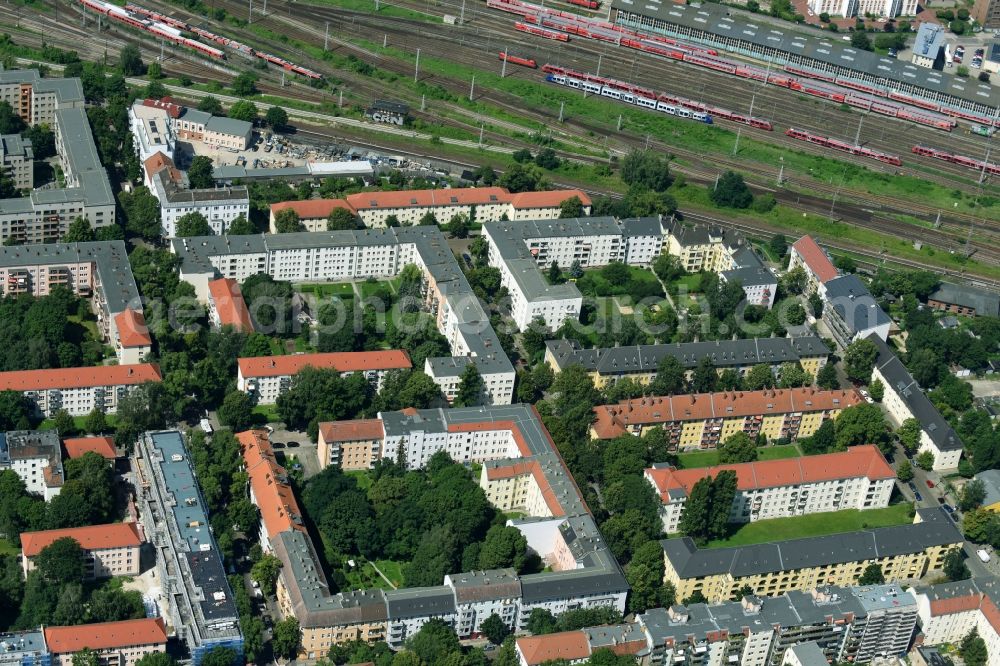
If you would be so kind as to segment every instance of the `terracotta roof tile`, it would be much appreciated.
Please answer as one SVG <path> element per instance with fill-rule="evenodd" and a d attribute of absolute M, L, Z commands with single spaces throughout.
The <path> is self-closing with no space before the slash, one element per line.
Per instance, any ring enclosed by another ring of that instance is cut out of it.
<path fill-rule="evenodd" d="M 553 191 L 526 192 L 513 195 L 511 199 L 512 206 L 516 209 L 551 208 L 557 207 L 563 202 L 575 196 L 579 198 L 584 206 L 592 206 L 592 201 L 587 194 L 579 190 L 557 190 Z"/>
<path fill-rule="evenodd" d="M 591 650 L 587 634 L 582 631 L 569 631 L 540 636 L 524 637 L 516 639 L 516 646 L 527 666 L 535 666 L 551 660 L 564 659 L 569 661 L 589 658 Z"/>
<path fill-rule="evenodd" d="M 32 532 L 25 532 L 20 535 L 22 552 L 25 557 L 34 557 L 43 549 L 60 538 L 69 537 L 75 539 L 84 550 L 91 550 L 134 546 L 138 547 L 142 541 L 135 523 L 114 523 L 110 524 Z"/>
<path fill-rule="evenodd" d="M 115 316 L 115 323 L 121 345 L 125 348 L 142 347 L 151 347 L 152 341 L 143 314 L 127 307 L 125 310 Z"/>
<path fill-rule="evenodd" d="M 493 203 L 508 203 L 512 196 L 506 189 L 498 187 L 481 187 L 479 188 L 459 188 L 412 190 L 381 192 L 363 192 L 347 196 L 347 202 L 356 210 L 387 209 L 417 207 L 431 207 L 455 205 L 483 205 Z"/>
<path fill-rule="evenodd" d="M 878 448 L 872 445 L 854 446 L 843 452 L 794 458 L 679 470 L 675 468 L 652 468 L 646 470 L 646 474 L 653 482 L 663 501 L 667 501 L 669 489 L 682 489 L 689 494 L 696 482 L 705 477 L 715 477 L 719 472 L 728 470 L 736 473 L 738 489 L 743 491 L 755 489 L 791 486 L 848 478 L 893 479 L 896 475 Z"/>
<path fill-rule="evenodd" d="M 609 439 L 626 433 L 629 425 L 653 425 L 678 421 L 697 421 L 713 418 L 736 418 L 749 416 L 832 410 L 860 404 L 863 400 L 855 389 L 826 391 L 810 388 L 774 389 L 760 391 L 739 391 L 642 398 L 624 401 L 611 405 L 602 405 L 594 408 L 596 418 L 592 427 L 598 438 Z"/>
<path fill-rule="evenodd" d="M 321 353 L 239 358 L 238 363 L 243 378 L 260 377 L 293 376 L 305 367 L 328 368 L 344 372 L 355 372 L 369 370 L 407 369 L 413 367 L 408 354 L 402 350 L 384 350 L 386 351 Z"/>
<path fill-rule="evenodd" d="M 5 390 L 21 391 L 127 385 L 134 385 L 149 381 L 161 381 L 160 369 L 156 364 L 134 364 L 130 365 L 94 366 L 71 368 L 0 372 L 0 391 Z"/>
<path fill-rule="evenodd" d="M 305 532 L 301 510 L 289 483 L 286 470 L 277 461 L 265 430 L 252 430 L 239 433 L 236 436 L 240 444 L 254 499 L 260 511 L 265 530 L 269 539 L 274 538 L 279 533 L 291 530 Z"/>
<path fill-rule="evenodd" d="M 221 278 L 208 283 L 208 287 L 211 301 L 218 315 L 221 325 L 230 326 L 237 330 L 249 333 L 254 330 L 253 324 L 239 285 L 233 278 Z"/>
<path fill-rule="evenodd" d="M 319 423 L 319 430 L 325 442 L 343 442 L 373 440 L 381 440 L 384 436 L 384 428 L 380 419 L 360 419 L 356 420 L 328 422 Z"/>
<path fill-rule="evenodd" d="M 824 283 L 838 276 L 839 272 L 829 259 L 827 255 L 820 247 L 811 236 L 806 235 L 794 243 L 792 247 L 801 257 L 804 262 L 816 276 L 820 283 Z"/>
<path fill-rule="evenodd" d="M 272 216 L 284 209 L 292 209 L 297 213 L 300 219 L 316 219 L 327 218 L 336 208 L 343 208 L 348 210 L 353 214 L 357 214 L 354 209 L 345 199 L 312 199 L 299 201 L 288 201 L 271 204 L 270 209 Z"/>
<path fill-rule="evenodd" d="M 112 460 L 117 459 L 117 454 L 112 437 L 105 437 L 95 436 L 91 437 L 69 438 L 62 441 L 66 449 L 68 457 L 73 458 L 78 458 L 89 452 L 96 453 L 107 459 Z"/>
<path fill-rule="evenodd" d="M 931 616 L 934 617 L 975 610 L 980 608 L 983 596 L 979 593 L 974 593 L 961 596 L 939 599 L 930 599 L 929 607 Z"/>
<path fill-rule="evenodd" d="M 78 652 L 86 648 L 94 650 L 104 650 L 134 646 L 165 645 L 167 638 L 163 618 L 146 618 L 124 621 L 60 627 L 44 627 L 45 642 L 52 654 L 68 654 Z"/>

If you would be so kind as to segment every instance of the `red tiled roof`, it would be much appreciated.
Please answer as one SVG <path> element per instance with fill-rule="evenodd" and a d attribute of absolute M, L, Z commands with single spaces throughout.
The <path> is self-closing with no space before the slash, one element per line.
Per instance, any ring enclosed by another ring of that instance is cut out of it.
<path fill-rule="evenodd" d="M 516 647 L 525 662 L 530 666 L 535 666 L 551 660 L 564 659 L 568 661 L 585 659 L 591 655 L 591 650 L 587 634 L 582 631 L 570 631 L 538 636 L 524 637 L 516 639 Z"/>
<path fill-rule="evenodd" d="M 115 323 L 121 345 L 126 348 L 137 347 L 150 347 L 152 343 L 143 313 L 127 308 L 115 316 Z"/>
<path fill-rule="evenodd" d="M 176 183 L 180 183 L 182 179 L 180 171 L 176 168 L 172 159 L 160 152 L 156 152 L 144 161 L 144 168 L 147 174 L 147 178 L 151 180 L 154 175 L 165 169 L 169 170 L 169 177 L 172 182 Z"/>
<path fill-rule="evenodd" d="M 679 470 L 675 468 L 650 468 L 645 472 L 660 494 L 663 501 L 668 501 L 668 491 L 672 489 L 682 489 L 689 494 L 697 481 L 706 477 L 715 477 L 719 472 L 728 470 L 737 473 L 738 490 L 746 490 L 790 486 L 849 478 L 892 479 L 896 476 L 878 448 L 872 445 L 850 447 L 847 451 L 814 456 L 808 456 L 789 459 L 764 461 Z"/>
<path fill-rule="evenodd" d="M 52 654 L 68 654 L 78 652 L 84 649 L 104 650 L 134 646 L 165 645 L 167 638 L 163 618 L 145 618 L 125 621 L 58 627 L 44 627 L 45 642 Z"/>
<path fill-rule="evenodd" d="M 995 632 L 1000 633 L 1000 611 L 990 596 L 984 595 L 981 610 L 983 612 L 984 616 Z"/>
<path fill-rule="evenodd" d="M 147 98 L 143 100 L 143 106 L 162 109 L 165 110 L 170 117 L 175 118 L 179 117 L 184 108 L 184 107 L 175 103 L 171 97 L 167 96 L 158 99 Z"/>
<path fill-rule="evenodd" d="M 811 236 L 805 235 L 793 244 L 793 249 L 799 254 L 803 261 L 816 276 L 820 283 L 824 283 L 838 276 L 838 271 L 830 261 L 827 255 L 820 247 Z"/>
<path fill-rule="evenodd" d="M 594 407 L 596 418 L 592 427 L 598 438 L 609 439 L 626 433 L 628 425 L 651 425 L 679 421 L 696 421 L 711 418 L 735 418 L 749 416 L 832 410 L 860 404 L 863 400 L 855 389 L 827 391 L 810 388 L 772 389 L 761 391 L 739 391 L 642 398 Z"/>
<path fill-rule="evenodd" d="M 221 278 L 207 283 L 211 300 L 218 315 L 221 325 L 226 326 L 231 326 L 237 330 L 249 333 L 254 330 L 250 315 L 239 285 L 233 278 Z"/>
<path fill-rule="evenodd" d="M 34 557 L 43 549 L 58 539 L 69 537 L 75 539 L 84 550 L 91 550 L 126 547 L 138 547 L 142 542 L 135 523 L 114 523 L 110 524 L 22 533 L 20 537 L 22 549 L 22 554 L 26 557 Z"/>
<path fill-rule="evenodd" d="M 348 202 L 343 199 L 312 199 L 299 201 L 288 201 L 271 204 L 270 209 L 272 216 L 285 209 L 292 209 L 297 213 L 300 219 L 318 219 L 327 218 L 336 208 L 344 208 L 355 214 L 357 213 Z"/>
<path fill-rule="evenodd" d="M 384 429 L 381 419 L 360 419 L 356 420 L 328 422 L 319 423 L 319 430 L 325 442 L 342 442 L 372 440 L 381 440 L 384 436 Z"/>
<path fill-rule="evenodd" d="M 78 458 L 89 452 L 96 453 L 107 459 L 112 460 L 117 459 L 117 454 L 112 437 L 105 437 L 95 436 L 93 437 L 70 438 L 62 440 L 69 458 Z"/>
<path fill-rule="evenodd" d="M 511 199 L 512 206 L 516 209 L 549 208 L 557 207 L 563 202 L 575 196 L 579 198 L 584 206 L 592 206 L 592 201 L 587 194 L 579 190 L 557 190 L 553 191 L 525 192 L 513 195 Z"/>
<path fill-rule="evenodd" d="M 370 370 L 409 369 L 412 365 L 406 350 L 386 350 L 366 352 L 339 352 L 239 358 L 238 363 L 243 378 L 260 377 L 290 376 L 307 367 L 336 369 L 341 372 L 356 372 Z"/>
<path fill-rule="evenodd" d="M 293 530 L 305 532 L 301 512 L 293 491 L 287 480 L 287 472 L 277 461 L 268 438 L 267 432 L 262 430 L 243 431 L 237 434 L 254 498 L 261 513 L 261 517 L 269 539 L 282 532 Z"/>
<path fill-rule="evenodd" d="M 149 381 L 162 381 L 158 364 L 140 364 L 35 370 L 0 372 L 0 391 L 5 390 L 24 391 L 33 390 L 79 388 L 105 386 L 134 385 Z"/>
<path fill-rule="evenodd" d="M 978 593 L 974 593 L 955 597 L 940 599 L 930 599 L 929 607 L 931 616 L 934 617 L 975 610 L 980 608 L 982 596 Z"/>

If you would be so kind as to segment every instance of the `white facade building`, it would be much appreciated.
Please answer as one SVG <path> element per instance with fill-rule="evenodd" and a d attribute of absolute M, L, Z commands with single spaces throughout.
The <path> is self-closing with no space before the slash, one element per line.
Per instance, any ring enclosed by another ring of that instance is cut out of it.
<path fill-rule="evenodd" d="M 16 391 L 23 394 L 31 400 L 40 414 L 49 419 L 60 409 L 64 409 L 72 416 L 87 416 L 95 407 L 109 414 L 116 412 L 119 399 L 135 386 L 148 381 L 161 382 L 160 368 L 154 364 L 139 364 L 2 372 L 0 376 L 0 390 Z"/>
<path fill-rule="evenodd" d="M 249 197 L 247 188 L 243 186 L 222 187 L 207 189 L 182 189 L 170 180 L 169 169 L 163 169 L 154 175 L 152 193 L 160 203 L 162 232 L 166 238 L 176 237 L 176 227 L 178 220 L 190 213 L 199 213 L 204 216 L 215 235 L 222 235 L 227 232 L 231 223 L 240 215 L 249 216 Z"/>
<path fill-rule="evenodd" d="M 53 430 L 46 431 L 11 431 L 0 434 L 0 469 L 12 469 L 24 483 L 27 491 L 40 496 L 46 501 L 59 494 L 64 481 L 61 449 L 58 434 Z"/>
<path fill-rule="evenodd" d="M 995 578 L 983 577 L 974 579 L 913 588 L 908 591 L 915 595 L 917 600 L 920 630 L 924 637 L 923 645 L 959 644 L 974 628 L 986 644 L 988 656 L 987 666 L 1000 666 L 1000 589 Z"/>
<path fill-rule="evenodd" d="M 835 17 L 848 17 L 873 15 L 886 18 L 894 18 L 900 16 L 914 16 L 917 11 L 917 0 L 809 0 L 808 5 L 809 9 L 817 15 L 825 13 Z"/>

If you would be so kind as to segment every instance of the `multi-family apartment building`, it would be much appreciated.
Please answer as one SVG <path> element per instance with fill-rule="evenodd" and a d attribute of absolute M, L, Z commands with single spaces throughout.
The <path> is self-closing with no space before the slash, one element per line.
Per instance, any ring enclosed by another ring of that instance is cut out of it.
<path fill-rule="evenodd" d="M 319 464 L 323 467 L 331 465 L 339 466 L 342 470 L 356 470 L 371 469 L 381 457 L 381 443 L 385 435 L 381 419 L 360 419 L 351 421 L 323 422 L 319 427 L 317 450 Z"/>
<path fill-rule="evenodd" d="M 816 242 L 811 236 L 806 235 L 802 237 L 789 248 L 789 271 L 801 266 L 806 275 L 806 293 L 819 293 L 822 297 L 824 286 L 827 282 L 838 277 L 840 273 L 833 264 L 828 255 Z"/>
<path fill-rule="evenodd" d="M 70 459 L 79 458 L 89 453 L 94 453 L 110 461 L 114 461 L 118 458 L 118 454 L 113 437 L 105 436 L 84 436 L 86 437 L 68 438 L 63 440 L 63 445 L 65 448 L 66 454 Z"/>
<path fill-rule="evenodd" d="M 212 325 L 217 328 L 228 326 L 243 333 L 250 333 L 254 331 L 253 321 L 239 285 L 233 278 L 221 278 L 208 283 L 208 314 Z"/>
<path fill-rule="evenodd" d="M 85 580 L 121 576 L 137 576 L 140 572 L 140 548 L 143 541 L 136 523 L 127 522 L 72 528 L 20 533 L 22 569 L 25 577 L 35 568 L 34 559 L 43 550 L 57 540 L 65 538 L 70 538 L 78 542 L 84 553 L 85 571 L 84 576 Z"/>
<path fill-rule="evenodd" d="M 746 240 L 737 231 L 703 225 L 690 225 L 671 219 L 665 226 L 664 252 L 679 258 L 681 267 L 688 272 L 708 271 L 718 273 L 723 281 L 738 281 L 742 286 L 748 303 L 772 308 L 777 289 L 777 277 L 766 267 Z"/>
<path fill-rule="evenodd" d="M 237 388 L 251 395 L 257 404 L 275 404 L 277 398 L 289 388 L 295 375 L 305 368 L 332 369 L 344 376 L 354 373 L 362 373 L 376 392 L 380 391 L 385 374 L 392 370 L 410 369 L 412 365 L 408 354 L 402 350 L 318 353 L 259 357 L 244 357 L 238 359 Z"/>
<path fill-rule="evenodd" d="M 884 341 L 888 338 L 892 322 L 890 317 L 877 303 L 864 283 L 855 275 L 849 274 L 826 281 L 823 286 L 823 318 L 838 344 L 845 348 L 854 341 L 871 336 L 875 336 Z"/>
<path fill-rule="evenodd" d="M 636 615 L 634 622 L 516 639 L 515 648 L 521 666 L 536 666 L 554 659 L 581 664 L 600 647 L 633 656 L 642 664 L 681 664 L 689 666 L 722 666 L 733 663 L 742 666 L 777 666 L 790 663 L 799 666 L 819 666 L 828 662 L 867 663 L 876 658 L 903 656 L 912 642 L 917 615 L 916 598 L 895 584 L 861 587 L 826 587 L 805 591 L 792 591 L 770 599 L 748 594 L 739 601 L 711 604 L 699 603 L 652 609 Z M 810 645 L 817 661 L 788 661 L 789 655 L 803 645 Z"/>
<path fill-rule="evenodd" d="M 252 122 L 224 117 L 214 116 L 206 112 L 176 104 L 169 96 L 159 100 L 147 99 L 135 104 L 163 114 L 156 116 L 166 123 L 177 138 L 189 141 L 200 141 L 207 145 L 239 151 L 248 149 L 252 139 Z"/>
<path fill-rule="evenodd" d="M 845 451 L 813 456 L 685 469 L 659 464 L 645 470 L 644 477 L 655 489 L 662 504 L 660 513 L 665 533 L 678 533 L 687 499 L 696 483 L 705 478 L 714 478 L 724 470 L 736 473 L 737 487 L 729 516 L 729 522 L 738 523 L 848 509 L 862 510 L 887 507 L 895 484 L 896 474 L 877 447 L 863 444 Z"/>
<path fill-rule="evenodd" d="M 867 338 L 875 344 L 877 351 L 876 361 L 872 374 L 872 380 L 879 379 L 884 387 L 883 406 L 894 426 L 899 427 L 907 418 L 914 418 L 919 421 L 921 428 L 919 452 L 931 452 L 934 458 L 933 470 L 957 469 L 963 449 L 963 444 L 959 436 L 930 400 L 886 342 L 874 334 Z"/>
<path fill-rule="evenodd" d="M 12 181 L 14 188 L 20 190 L 30 190 L 33 186 L 33 149 L 31 141 L 16 134 L 0 135 L 0 163 L 4 172 Z"/>
<path fill-rule="evenodd" d="M 115 347 L 119 355 L 119 363 L 128 363 L 128 357 L 120 343 L 122 337 L 118 330 L 118 316 L 130 309 L 141 316 L 142 305 L 123 241 L 98 241 L 70 244 L 54 243 L 6 247 L 0 247 L 0 293 L 6 296 L 25 294 L 44 297 L 58 287 L 66 288 L 81 297 L 91 298 L 99 329 L 103 337 Z M 136 319 L 122 320 L 135 323 Z"/>
<path fill-rule="evenodd" d="M 449 623 L 462 639 L 480 632 L 483 621 L 496 612 L 513 628 L 523 630 L 532 609 L 541 607 L 558 614 L 572 608 L 611 606 L 622 612 L 628 587 L 620 569 L 538 415 L 531 406 L 515 405 L 439 410 L 408 410 L 380 413 L 381 437 L 366 423 L 364 436 L 376 441 L 367 455 L 372 459 L 400 459 L 409 468 L 422 468 L 437 451 L 447 451 L 456 461 L 484 463 L 481 481 L 488 498 L 502 510 L 523 512 L 527 517 L 509 522 L 523 532 L 531 549 L 550 563 L 550 571 L 522 576 L 509 569 L 447 575 L 441 586 L 392 590 L 343 591 L 332 595 L 308 533 L 290 517 L 299 514 L 290 490 L 281 490 L 283 472 L 274 463 L 263 433 L 239 434 L 248 470 L 260 469 L 250 474 L 255 500 L 262 508 L 264 548 L 278 556 L 283 564 L 278 583 L 278 602 L 283 614 L 296 616 L 302 629 L 302 656 L 311 659 L 326 653 L 331 645 L 352 640 L 384 640 L 396 648 L 434 617 Z M 522 466 L 529 467 L 536 486 L 531 499 L 505 495 L 491 471 Z M 321 457 L 325 464 L 341 465 L 341 450 L 331 443 Z M 353 427 L 351 422 L 334 424 L 340 431 Z M 321 424 L 321 431 L 330 431 L 331 424 Z"/>
<path fill-rule="evenodd" d="M 713 448 L 738 432 L 744 432 L 753 437 L 762 434 L 770 440 L 783 439 L 793 440 L 810 437 L 826 419 L 834 418 L 845 408 L 864 402 L 857 390 L 824 390 L 808 387 L 789 389 L 771 389 L 759 391 L 729 391 L 712 393 L 638 398 L 595 407 L 595 419 L 591 426 L 591 436 L 600 439 L 609 439 L 626 434 L 642 436 L 652 428 L 659 427 L 665 431 L 670 445 L 673 449 Z"/>
<path fill-rule="evenodd" d="M 877 528 L 826 536 L 805 538 L 740 547 L 699 549 L 688 536 L 661 541 L 665 557 L 665 579 L 674 585 L 680 599 L 699 591 L 711 602 L 730 600 L 746 585 L 759 596 L 775 596 L 794 590 L 805 590 L 828 585 L 850 585 L 855 583 L 869 564 L 878 563 L 887 581 L 918 580 L 930 570 L 941 569 L 947 551 L 963 544 L 964 538 L 942 508 L 917 509 L 914 523 L 907 525 Z"/>
<path fill-rule="evenodd" d="M 114 345 L 119 363 L 125 365 L 139 364 L 152 352 L 152 340 L 142 312 L 127 308 L 113 317 L 113 324 Z"/>
<path fill-rule="evenodd" d="M 140 619 L 93 624 L 44 628 L 45 644 L 52 658 L 52 666 L 72 666 L 74 655 L 86 649 L 94 651 L 100 664 L 111 666 L 134 666 L 144 656 L 152 653 L 165 652 L 167 640 L 166 628 L 163 618 L 144 618 Z"/>
<path fill-rule="evenodd" d="M 133 139 L 133 144 L 141 164 L 159 154 L 172 160 L 175 154 L 177 138 L 167 109 L 158 105 L 152 100 L 135 101 L 128 111 L 129 126 Z"/>
<path fill-rule="evenodd" d="M 756 364 L 767 364 L 777 373 L 783 363 L 798 363 L 812 378 L 826 364 L 830 351 L 819 337 L 811 335 L 793 338 L 761 338 L 605 348 L 584 349 L 574 340 L 559 339 L 546 341 L 545 360 L 556 373 L 572 365 L 580 365 L 589 373 L 598 388 L 628 378 L 646 385 L 653 380 L 661 360 L 667 356 L 673 356 L 686 370 L 689 376 L 702 358 L 710 358 L 719 373 L 730 368 L 744 375 Z"/>
<path fill-rule="evenodd" d="M 920 630 L 925 645 L 959 644 L 971 631 L 976 630 L 987 646 L 988 666 L 1000 666 L 1000 587 L 995 577 L 979 577 L 975 579 L 915 587 L 908 589 L 917 598 Z"/>
<path fill-rule="evenodd" d="M 0 664 L 7 666 L 51 666 L 52 662 L 51 656 L 46 647 L 42 629 L 32 630 L 9 632 L 0 632 Z"/>
<path fill-rule="evenodd" d="M 42 496 L 46 502 L 60 493 L 65 478 L 61 450 L 57 433 L 53 430 L 43 431 L 33 431 L 23 430 L 0 433 L 0 469 L 12 469 L 24 483 L 27 491 Z"/>
<path fill-rule="evenodd" d="M 65 410 L 72 416 L 85 416 L 96 408 L 108 414 L 115 414 L 120 399 L 134 387 L 146 382 L 160 382 L 161 378 L 159 367 L 155 364 L 144 363 L 131 365 L 101 366 L 1 372 L 0 377 L 0 391 L 8 390 L 21 393 L 31 400 L 40 414 L 49 419 L 59 410 Z"/>
<path fill-rule="evenodd" d="M 423 369 L 438 385 L 449 401 L 456 395 L 461 373 L 470 362 L 476 367 L 484 381 L 488 400 L 494 404 L 510 404 L 513 395 L 514 369 L 490 323 L 488 315 L 463 274 L 440 229 L 428 226 L 387 229 L 222 237 L 213 236 L 172 240 L 170 249 L 181 258 L 180 276 L 194 286 L 198 297 L 208 302 L 208 282 L 221 276 L 242 280 L 258 273 L 267 273 L 276 279 L 297 282 L 329 282 L 397 276 L 408 264 L 417 266 L 423 275 L 423 308 L 434 317 L 435 325 L 448 341 L 453 356 L 428 358 Z"/>
<path fill-rule="evenodd" d="M 28 125 L 46 124 L 51 126 L 55 120 L 55 112 L 59 109 L 72 108 L 81 109 L 85 108 L 85 99 L 80 79 L 50 78 L 42 78 L 37 68 L 25 70 L 7 70 L 0 73 L 0 100 L 9 103 L 14 111 Z"/>
<path fill-rule="evenodd" d="M 228 186 L 200 189 L 188 189 L 178 185 L 171 177 L 169 168 L 158 171 L 152 178 L 152 193 L 160 203 L 162 232 L 165 237 L 172 238 L 177 235 L 177 222 L 186 215 L 197 212 L 205 217 L 214 234 L 219 235 L 227 233 L 229 226 L 238 216 L 249 216 L 249 195 L 246 186 Z"/>
<path fill-rule="evenodd" d="M 541 318 L 549 329 L 556 329 L 567 319 L 578 320 L 582 304 L 582 294 L 573 283 L 551 285 L 542 272 L 554 263 L 566 270 L 576 262 L 583 268 L 602 266 L 615 262 L 636 266 L 648 266 L 659 255 L 662 245 L 663 232 L 659 218 L 638 218 L 619 221 L 612 217 L 566 219 L 487 223 L 483 228 L 483 234 L 489 244 L 489 264 L 500 269 L 502 285 L 510 292 L 512 317 L 520 330 L 525 330 L 534 319 Z"/>
<path fill-rule="evenodd" d="M 229 586 L 222 557 L 210 527 L 207 506 L 199 488 L 181 433 L 177 431 L 146 432 L 135 445 L 132 461 L 141 522 L 147 529 L 147 538 L 156 552 L 157 578 L 165 596 L 170 599 L 168 621 L 188 650 L 194 665 L 199 666 L 206 655 L 217 647 L 231 648 L 235 654 L 234 666 L 243 662 L 243 641 L 239 627 L 239 617 L 232 591 Z"/>
<path fill-rule="evenodd" d="M 448 223 L 454 215 L 464 215 L 476 223 L 496 222 L 504 219 L 515 220 L 538 220 L 560 218 L 560 203 L 575 197 L 582 202 L 584 215 L 590 215 L 591 198 L 581 190 L 561 190 L 537 192 L 512 193 L 501 187 L 460 188 L 363 192 L 349 195 L 343 199 L 289 201 L 272 204 L 270 208 L 270 232 L 276 234 L 275 215 L 282 210 L 291 209 L 295 211 L 307 231 L 326 231 L 327 219 L 334 209 L 342 208 L 357 216 L 366 227 L 385 227 L 390 216 L 395 216 L 401 225 L 418 225 L 426 213 L 432 213 L 440 224 Z"/>
<path fill-rule="evenodd" d="M 860 16 L 865 17 L 872 15 L 877 17 L 892 18 L 900 16 L 912 16 L 916 14 L 918 6 L 917 0 L 809 0 L 808 5 L 809 9 L 815 14 L 827 13 L 831 16 L 846 17 Z"/>

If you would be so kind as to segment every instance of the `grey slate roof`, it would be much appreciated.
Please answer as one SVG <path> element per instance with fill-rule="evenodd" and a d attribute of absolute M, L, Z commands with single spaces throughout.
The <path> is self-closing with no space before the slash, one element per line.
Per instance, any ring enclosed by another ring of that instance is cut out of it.
<path fill-rule="evenodd" d="M 800 666 L 824 666 L 829 663 L 826 656 L 815 641 L 809 641 L 809 642 L 797 644 L 789 648 L 790 652 L 794 653 Z"/>
<path fill-rule="evenodd" d="M 33 69 L 13 70 L 0 71 L 0 83 L 29 83 L 38 91 L 44 93 L 55 92 L 61 104 L 82 104 L 85 100 L 80 79 L 76 78 L 42 78 L 37 70 Z"/>
<path fill-rule="evenodd" d="M 920 552 L 931 546 L 961 543 L 965 539 L 941 508 L 918 510 L 921 522 L 901 526 L 878 528 L 827 536 L 804 538 L 742 547 L 707 549 L 698 549 L 689 537 L 668 539 L 661 542 L 665 555 L 680 577 L 686 579 L 729 573 L 735 578 L 788 570 L 875 559 L 899 554 Z"/>
<path fill-rule="evenodd" d="M 206 131 L 211 131 L 231 135 L 243 137 L 249 135 L 252 130 L 252 124 L 247 121 L 217 116 L 212 116 L 206 123 Z"/>
<path fill-rule="evenodd" d="M 965 285 L 942 282 L 937 290 L 928 296 L 928 300 L 935 300 L 951 304 L 974 308 L 978 315 L 1000 316 L 1000 294 Z"/>
<path fill-rule="evenodd" d="M 828 281 L 824 284 L 826 301 L 836 312 L 854 334 L 878 326 L 891 324 L 891 319 L 877 303 L 865 284 L 855 274 L 846 274 Z"/>
<path fill-rule="evenodd" d="M 570 365 L 579 364 L 589 371 L 596 371 L 602 374 L 625 374 L 643 372 L 655 372 L 661 360 L 667 356 L 674 356 L 685 368 L 694 368 L 703 356 L 712 359 L 716 367 L 738 367 L 760 363 L 777 364 L 818 356 L 828 356 L 830 351 L 819 337 L 810 335 L 796 338 L 762 338 L 606 348 L 591 350 L 581 350 L 576 342 L 563 339 L 546 341 L 547 350 L 555 357 L 559 367 L 564 368 Z"/>
<path fill-rule="evenodd" d="M 1000 502 L 1000 470 L 990 469 L 992 470 L 985 470 L 976 474 L 975 478 L 982 481 L 985 489 L 986 494 L 981 506 L 989 506 Z"/>
<path fill-rule="evenodd" d="M 874 343 L 877 349 L 876 366 L 886 380 L 887 386 L 897 393 L 938 449 L 942 451 L 951 451 L 963 448 L 963 443 L 955 431 L 925 394 L 902 363 L 885 342 L 873 333 L 866 338 Z"/>
<path fill-rule="evenodd" d="M 384 592 L 388 610 L 388 616 L 394 620 L 434 616 L 444 616 L 454 614 L 456 610 L 454 594 L 450 588 L 443 586 L 430 587 L 404 588 Z"/>

